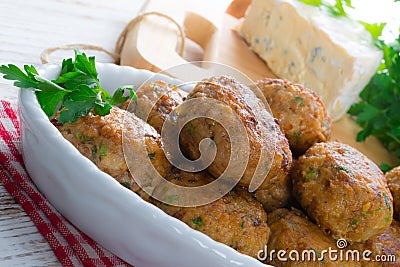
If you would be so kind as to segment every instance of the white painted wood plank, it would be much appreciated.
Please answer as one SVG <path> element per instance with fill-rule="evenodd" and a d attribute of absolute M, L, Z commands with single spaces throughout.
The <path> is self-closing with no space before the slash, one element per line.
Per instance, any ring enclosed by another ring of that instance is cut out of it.
<path fill-rule="evenodd" d="M 17 0 L 0 0 L 0 64 L 12 63 L 21 66 L 25 64 L 40 64 L 40 55 L 43 50 L 49 47 L 58 46 L 73 43 L 86 43 L 103 47 L 109 51 L 113 51 L 115 42 L 123 28 L 141 9 L 146 0 L 39 0 L 35 1 Z M 0 183 L 0 266 L 61 266 L 48 244 L 40 234 L 28 216 Z M 16 100 L 17 90 L 10 91 L 7 86 L 0 85 L 0 99 Z M 107 56 L 97 54 L 99 61 L 111 61 Z M 7 82 L 0 78 L 0 83 Z M 56 53 L 54 59 L 59 58 Z"/>
<path fill-rule="evenodd" d="M 15 201 L 8 193 L 3 186 L 0 186 L 0 266 L 60 266 L 60 265 L 50 247 L 37 230 L 37 229 L 19 204 L 15 203 Z"/>

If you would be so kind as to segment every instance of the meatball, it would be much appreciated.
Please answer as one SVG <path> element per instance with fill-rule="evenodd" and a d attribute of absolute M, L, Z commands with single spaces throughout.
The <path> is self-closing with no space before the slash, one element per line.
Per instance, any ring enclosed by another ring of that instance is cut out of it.
<path fill-rule="evenodd" d="M 181 104 L 187 95 L 187 93 L 179 89 L 177 86 L 168 84 L 168 83 L 161 81 L 157 81 L 152 83 L 146 84 L 139 88 L 139 89 L 136 93 L 138 98 L 138 102 L 135 113 L 138 117 L 144 120 L 156 129 L 158 133 L 161 133 L 162 126 L 167 117 L 177 106 Z"/>
<path fill-rule="evenodd" d="M 335 239 L 344 238 L 351 242 L 359 242 L 367 240 L 380 234 L 388 228 L 392 220 L 392 197 L 382 172 L 375 164 L 364 155 L 350 146 L 337 142 L 329 142 L 327 143 L 316 143 L 302 156 L 297 160 L 292 173 L 294 195 L 307 213 L 324 231 L 333 235 Z"/>
<path fill-rule="evenodd" d="M 361 266 L 356 262 L 348 262 L 337 260 L 330 258 L 327 252 L 330 249 L 336 249 L 336 243 L 334 239 L 325 235 L 320 228 L 307 219 L 305 215 L 298 210 L 294 209 L 290 211 L 286 209 L 278 209 L 268 215 L 268 225 L 270 226 L 271 232 L 267 247 L 268 249 L 266 257 L 267 263 L 277 266 Z M 277 253 L 271 255 L 272 249 L 276 252 L 282 250 L 286 251 L 285 257 L 289 261 L 280 261 L 277 257 Z M 298 258 L 290 251 L 296 251 L 299 253 Z M 304 257 L 302 256 L 304 252 Z"/>
<path fill-rule="evenodd" d="M 385 176 L 387 180 L 388 185 L 393 197 L 394 217 L 396 220 L 400 220 L 400 166 L 398 166 L 385 174 Z"/>
<path fill-rule="evenodd" d="M 277 175 L 270 179 L 270 183 L 266 185 L 266 188 L 256 190 L 254 194 L 255 198 L 263 204 L 264 209 L 268 212 L 270 212 L 278 208 L 290 207 L 293 202 L 292 191 L 292 183 L 290 175 Z"/>
<path fill-rule="evenodd" d="M 243 188 L 237 187 L 223 197 L 209 204 L 196 207 L 178 207 L 157 201 L 152 198 L 151 202 L 163 210 L 168 214 L 184 222 L 194 229 L 204 233 L 216 241 L 223 243 L 233 248 L 239 252 L 254 257 L 256 257 L 259 250 L 263 249 L 268 240 L 269 234 L 269 229 L 267 225 L 267 216 L 260 203 L 253 199 L 251 195 Z M 204 172 L 194 173 L 190 173 L 174 169 L 166 178 L 176 184 L 181 186 L 190 187 L 204 185 L 214 180 Z"/>
<path fill-rule="evenodd" d="M 150 125 L 138 118 L 133 114 L 119 108 L 113 107 L 108 115 L 102 117 L 97 115 L 90 114 L 84 117 L 80 117 L 75 123 L 55 124 L 63 136 L 69 141 L 86 157 L 95 163 L 99 169 L 105 172 L 127 187 L 138 193 L 141 192 L 138 186 L 130 174 L 123 151 L 122 139 L 130 145 L 141 144 L 143 141 L 138 138 L 135 134 L 137 130 L 142 130 L 146 133 L 144 142 L 146 144 L 151 162 L 161 176 L 165 176 L 171 167 L 163 152 L 159 135 Z M 123 128 L 127 129 L 126 133 L 123 137 Z"/>
<path fill-rule="evenodd" d="M 363 252 L 368 250 L 373 253 L 370 255 L 366 255 L 369 259 L 362 259 L 362 265 L 366 267 L 391 267 L 400 266 L 400 223 L 394 220 L 391 225 L 384 233 L 373 239 L 367 241 L 363 243 L 358 243 L 351 246 L 350 248 L 359 251 L 361 256 Z M 381 262 L 375 261 L 380 260 Z"/>
<path fill-rule="evenodd" d="M 299 84 L 295 84 L 286 80 L 278 79 L 266 78 L 255 83 L 263 93 L 272 111 L 274 117 L 278 119 L 278 123 L 288 140 L 293 154 L 298 155 L 304 154 L 307 149 L 315 143 L 327 141 L 330 135 L 331 120 L 328 116 L 323 103 L 316 93 L 311 90 L 306 88 Z"/>
<path fill-rule="evenodd" d="M 223 126 L 212 119 L 208 118 L 198 118 L 193 120 L 186 124 L 182 131 L 180 136 L 181 144 L 190 158 L 197 159 L 200 157 L 199 142 L 205 138 L 210 138 L 215 142 L 217 149 L 217 153 L 214 160 L 207 170 L 215 177 L 219 177 L 225 170 L 228 165 L 231 154 L 231 141 L 226 129 L 230 129 L 238 135 L 237 126 L 233 125 L 234 118 L 238 117 L 245 129 L 247 135 L 248 141 L 246 140 L 246 136 L 240 136 L 243 140 L 238 150 L 242 151 L 246 149 L 250 149 L 249 160 L 244 173 L 239 182 L 240 185 L 249 186 L 252 178 L 258 166 L 267 166 L 261 171 L 264 179 L 260 189 L 266 188 L 273 178 L 277 180 L 285 179 L 291 166 L 292 161 L 292 157 L 287 140 L 282 133 L 277 124 L 266 110 L 262 103 L 249 88 L 230 77 L 222 76 L 206 79 L 198 83 L 185 101 L 196 99 L 204 102 L 208 99 L 214 99 L 219 101 L 223 107 L 219 114 L 220 119 L 224 122 Z M 211 116 L 217 107 L 209 108 L 205 104 L 201 114 L 205 117 Z M 261 150 L 268 150 L 272 157 L 268 157 L 261 158 Z M 264 118 L 265 121 L 258 120 L 256 114 Z M 272 160 L 272 164 L 269 169 L 267 168 L 270 164 Z M 249 106 L 252 102 L 253 107 Z M 271 146 L 275 143 L 275 147 Z"/>

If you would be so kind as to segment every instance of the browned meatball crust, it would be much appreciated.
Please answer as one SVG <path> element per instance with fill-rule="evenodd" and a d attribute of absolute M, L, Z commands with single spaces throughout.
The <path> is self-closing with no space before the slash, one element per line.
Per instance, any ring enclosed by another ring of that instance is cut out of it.
<path fill-rule="evenodd" d="M 259 189 L 255 191 L 254 195 L 258 201 L 262 203 L 264 208 L 268 213 L 278 208 L 286 208 L 290 207 L 293 202 L 292 189 L 292 183 L 290 175 L 276 175 L 270 179 L 270 183 L 266 185 L 265 189 Z"/>
<path fill-rule="evenodd" d="M 270 183 L 271 179 L 281 180 L 286 178 L 292 163 L 292 157 L 287 140 L 280 130 L 276 122 L 272 119 L 265 123 L 260 123 L 256 118 L 256 113 L 271 117 L 261 102 L 249 88 L 230 77 L 222 76 L 206 79 L 198 83 L 191 93 L 188 95 L 187 99 L 204 99 L 209 98 L 218 100 L 235 113 L 240 119 L 245 128 L 249 140 L 249 144 L 244 141 L 242 146 L 250 146 L 250 152 L 248 164 L 242 177 L 238 184 L 245 186 L 249 185 L 258 164 L 262 166 L 268 166 L 268 162 L 260 162 L 260 150 L 268 148 L 271 143 L 275 142 L 276 146 L 275 153 L 273 157 L 271 167 L 260 189 L 266 188 Z M 182 145 L 187 151 L 191 159 L 195 159 L 199 158 L 200 154 L 198 146 L 199 142 L 205 138 L 209 138 L 213 139 L 217 147 L 217 154 L 215 159 L 211 165 L 206 169 L 215 177 L 219 177 L 224 171 L 228 165 L 230 156 L 230 140 L 226 131 L 221 125 L 213 120 L 206 118 L 199 118 L 193 120 L 184 126 L 180 136 Z M 269 140 L 272 135 L 266 137 L 262 136 L 262 132 L 275 132 L 275 140 Z M 230 125 L 231 119 L 227 117 L 223 120 L 226 124 L 225 127 L 235 127 Z M 248 103 L 254 103 L 255 111 L 250 107 Z M 221 115 L 228 116 L 228 110 Z"/>
<path fill-rule="evenodd" d="M 124 142 L 128 142 L 127 144 L 133 145 L 144 142 L 135 135 L 137 130 L 142 129 L 146 132 L 144 141 L 148 150 L 152 164 L 161 176 L 165 176 L 171 167 L 163 152 L 159 135 L 152 127 L 131 113 L 116 107 L 112 107 L 110 114 L 102 117 L 97 115 L 90 114 L 84 117 L 81 117 L 73 123 L 59 124 L 55 123 L 62 135 L 69 141 L 86 157 L 95 163 L 99 169 L 107 173 L 126 186 L 130 188 L 135 192 L 140 192 L 139 188 L 129 172 L 125 159 L 122 146 L 123 130 L 125 126 Z"/>
<path fill-rule="evenodd" d="M 330 131 L 331 121 L 327 114 L 324 104 L 315 92 L 298 84 L 291 83 L 287 80 L 268 78 L 255 82 L 263 93 L 272 111 L 274 117 L 278 119 L 279 125 L 289 141 L 290 147 L 295 155 L 299 155 L 304 154 L 307 149 L 315 143 L 327 141 L 330 135 Z"/>
<path fill-rule="evenodd" d="M 140 87 L 136 93 L 138 98 L 138 102 L 136 107 L 135 114 L 140 118 L 144 120 L 156 129 L 158 133 L 161 133 L 162 126 L 165 121 L 167 117 L 176 107 L 182 103 L 187 95 L 187 93 L 179 89 L 177 86 L 169 84 L 163 81 L 157 81 L 152 83 L 146 84 Z"/>
<path fill-rule="evenodd" d="M 302 156 L 297 161 L 292 172 L 294 194 L 301 205 L 312 219 L 326 232 L 332 234 L 335 239 L 344 238 L 350 242 L 361 242 L 377 236 L 388 228 L 392 220 L 392 197 L 382 172 L 375 164 L 364 155 L 350 146 L 337 142 L 329 142 L 327 143 L 316 143 Z"/>
<path fill-rule="evenodd" d="M 324 250 L 329 250 L 329 248 L 336 249 L 336 241 L 324 234 L 320 228 L 307 219 L 305 215 L 298 210 L 294 209 L 290 211 L 286 209 L 277 209 L 268 215 L 268 225 L 270 226 L 271 232 L 268 244 L 268 252 L 283 250 L 287 252 L 284 258 L 288 258 L 288 261 L 279 261 L 275 252 L 272 260 L 267 256 L 267 263 L 277 266 L 360 266 L 360 264 L 356 262 L 349 262 L 333 261 Z M 311 254 L 311 260 L 307 260 L 305 255 L 305 261 L 300 261 L 303 251 L 313 251 L 309 253 L 315 252 L 315 254 Z M 299 252 L 299 262 L 295 257 L 293 261 L 289 259 L 289 252 L 292 250 Z"/>
<path fill-rule="evenodd" d="M 396 220 L 400 220 L 400 166 L 398 166 L 385 174 L 385 176 L 387 180 L 388 185 L 393 197 L 394 217 Z"/>
<path fill-rule="evenodd" d="M 209 204 L 196 207 L 178 207 L 162 203 L 153 199 L 151 202 L 160 208 L 170 215 L 184 222 L 194 229 L 204 233 L 216 241 L 223 243 L 233 248 L 239 252 L 256 258 L 258 250 L 265 248 L 269 235 L 269 229 L 267 225 L 267 216 L 260 203 L 253 199 L 251 195 L 243 188 L 237 187 L 221 198 Z M 176 184 L 182 186 L 189 187 L 205 185 L 213 180 L 206 172 L 195 173 L 189 173 L 174 169 L 166 178 Z"/>
<path fill-rule="evenodd" d="M 368 250 L 373 253 L 370 255 L 365 255 L 368 257 L 369 261 L 362 260 L 362 266 L 369 267 L 380 267 L 378 266 L 387 267 L 391 267 L 400 266 L 400 223 L 394 220 L 391 225 L 384 233 L 373 239 L 367 241 L 363 243 L 356 243 L 349 248 L 357 250 L 361 253 Z"/>

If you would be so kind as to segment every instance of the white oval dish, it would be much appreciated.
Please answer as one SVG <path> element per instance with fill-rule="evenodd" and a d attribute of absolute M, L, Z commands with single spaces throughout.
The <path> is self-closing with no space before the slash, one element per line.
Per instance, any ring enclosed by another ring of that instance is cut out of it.
<path fill-rule="evenodd" d="M 134 266 L 138 267 L 171 266 L 169 267 L 188 266 L 266 266 L 254 258 L 244 255 L 225 245 L 217 242 L 200 232 L 194 230 L 182 222 L 166 214 L 158 208 L 144 201 L 134 193 L 122 186 L 109 175 L 101 171 L 88 159 L 81 155 L 77 149 L 63 137 L 60 133 L 49 121 L 47 117 L 40 107 L 33 92 L 29 90 L 21 90 L 19 97 L 21 125 L 22 152 L 25 165 L 32 179 L 39 189 L 54 206 L 70 221 L 81 230 L 105 248 Z M 97 68 L 101 85 L 107 90 L 113 90 L 120 86 L 127 85 L 134 85 L 139 86 L 154 75 L 152 72 L 129 67 L 97 63 Z M 60 65 L 45 65 L 39 70 L 40 74 L 49 79 L 56 79 L 60 70 Z M 154 79 L 161 79 L 172 84 L 177 81 L 166 76 L 159 75 Z"/>

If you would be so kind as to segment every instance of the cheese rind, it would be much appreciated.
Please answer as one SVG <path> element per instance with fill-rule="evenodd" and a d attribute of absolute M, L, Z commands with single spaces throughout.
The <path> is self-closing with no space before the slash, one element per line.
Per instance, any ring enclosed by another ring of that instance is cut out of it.
<path fill-rule="evenodd" d="M 286 79 L 296 83 L 300 83 L 316 92 L 322 99 L 330 116 L 335 120 L 339 119 L 355 101 L 361 91 L 366 85 L 375 72 L 379 65 L 382 57 L 381 51 L 374 46 L 371 36 L 360 23 L 345 17 L 333 17 L 324 10 L 320 8 L 304 4 L 296 0 L 254 0 L 246 15 L 238 29 L 238 31 L 254 51 L 267 63 L 269 67 L 278 77 Z"/>

